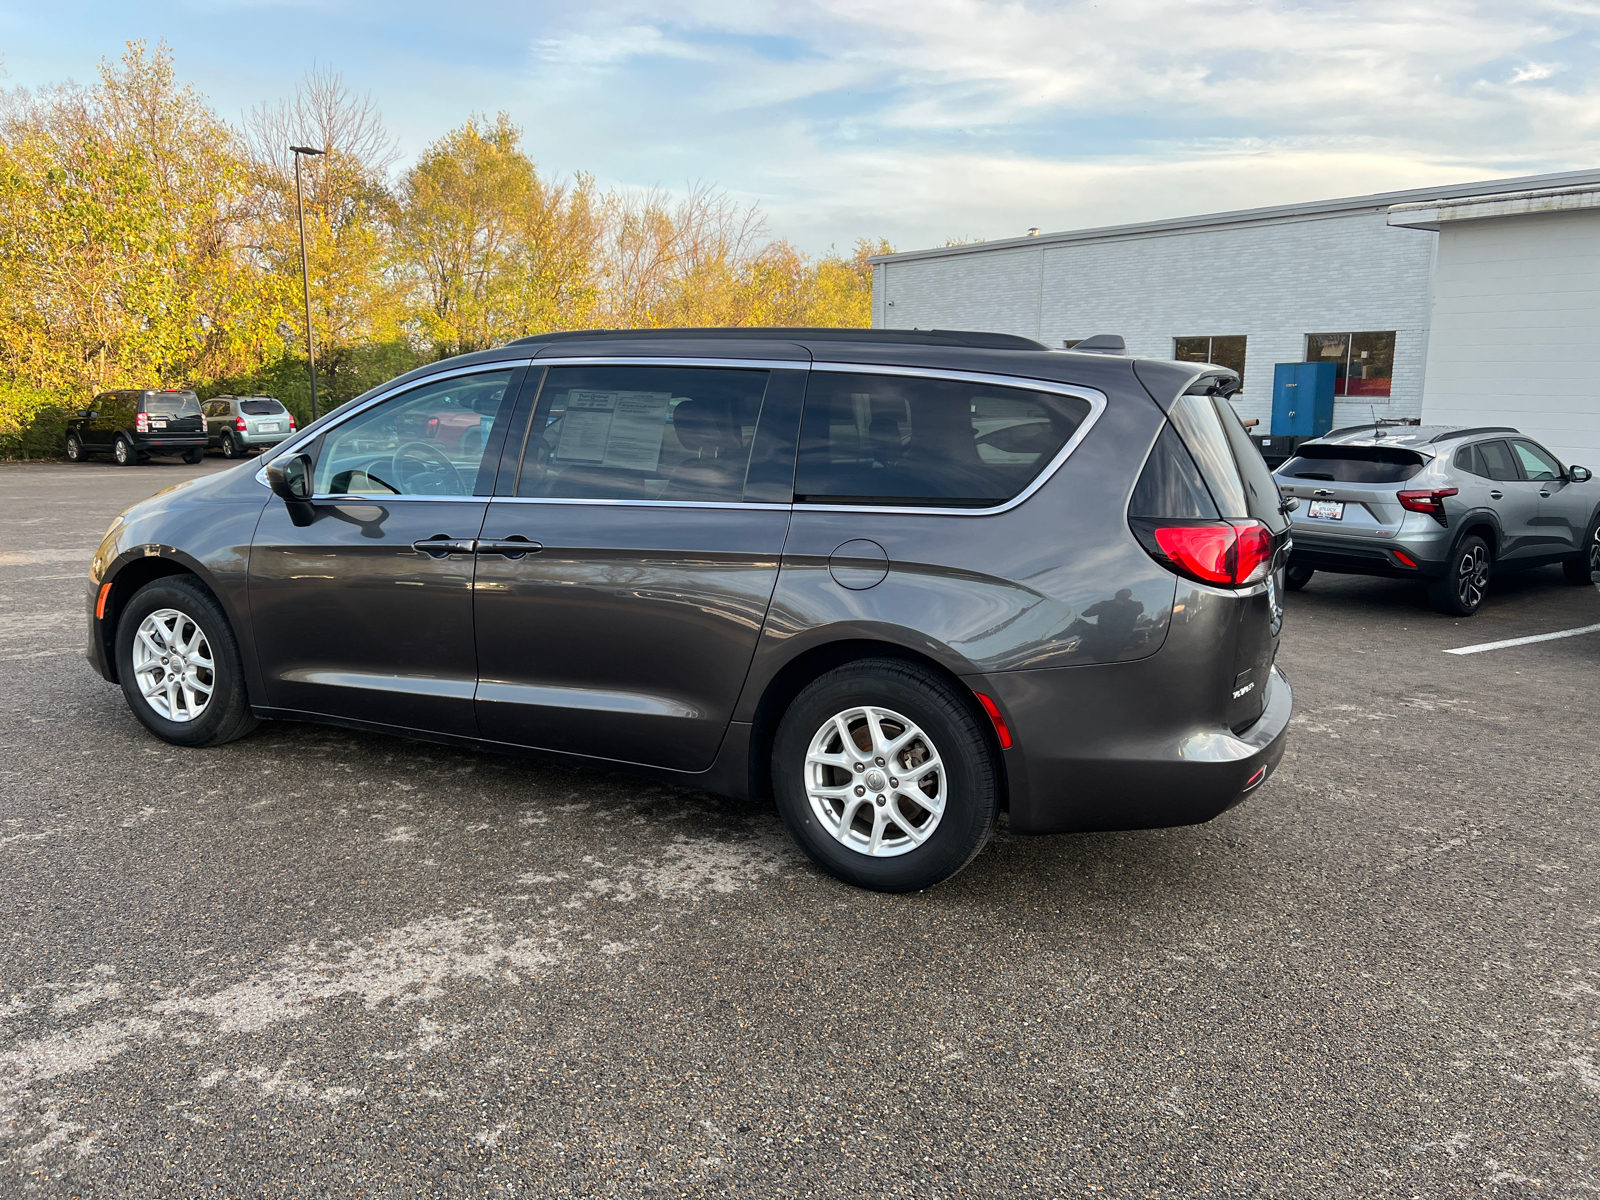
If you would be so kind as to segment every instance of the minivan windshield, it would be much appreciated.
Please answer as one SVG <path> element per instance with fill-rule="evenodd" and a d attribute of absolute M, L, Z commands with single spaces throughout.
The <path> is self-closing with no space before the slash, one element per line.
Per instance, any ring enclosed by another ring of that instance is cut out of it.
<path fill-rule="evenodd" d="M 173 392 L 147 393 L 144 399 L 144 412 L 149 415 L 173 417 L 184 416 L 200 416 L 201 412 L 197 398 L 193 392 Z"/>
<path fill-rule="evenodd" d="M 283 405 L 275 399 L 268 398 L 264 399 L 243 400 L 239 404 L 239 409 L 242 414 L 255 416 L 280 414 L 285 411 Z"/>
<path fill-rule="evenodd" d="M 1425 464 L 1424 457 L 1416 452 L 1395 447 L 1306 444 L 1300 447 L 1297 455 L 1279 468 L 1279 474 L 1288 478 L 1344 483 L 1385 484 L 1402 482 L 1417 474 Z"/>

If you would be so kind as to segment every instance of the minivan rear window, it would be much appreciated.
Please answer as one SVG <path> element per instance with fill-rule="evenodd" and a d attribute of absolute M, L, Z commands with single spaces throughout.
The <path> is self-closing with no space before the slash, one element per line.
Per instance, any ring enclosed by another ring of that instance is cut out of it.
<path fill-rule="evenodd" d="M 147 393 L 144 398 L 143 411 L 149 415 L 174 417 L 202 415 L 197 398 L 193 392 L 162 392 L 160 393 Z"/>
<path fill-rule="evenodd" d="M 795 500 L 800 503 L 937 507 L 993 507 L 1015 498 L 1056 458 L 1093 409 L 1080 397 L 966 381 L 877 374 L 816 371 L 808 382 L 795 484 Z"/>
<path fill-rule="evenodd" d="M 1289 478 L 1341 483 L 1384 484 L 1403 482 L 1418 473 L 1426 463 L 1424 457 L 1416 452 L 1396 447 L 1324 445 L 1311 444 L 1301 446 L 1296 456 L 1279 468 L 1279 474 Z"/>
<path fill-rule="evenodd" d="M 1184 394 L 1174 402 L 1169 415 L 1198 466 L 1223 519 L 1258 519 L 1276 533 L 1288 529 L 1277 485 L 1259 452 L 1246 432 L 1229 400 L 1221 395 L 1205 396 Z"/>
<path fill-rule="evenodd" d="M 242 414 L 255 416 L 280 414 L 285 411 L 284 407 L 278 400 L 270 399 L 244 400 L 239 403 L 239 409 Z"/>

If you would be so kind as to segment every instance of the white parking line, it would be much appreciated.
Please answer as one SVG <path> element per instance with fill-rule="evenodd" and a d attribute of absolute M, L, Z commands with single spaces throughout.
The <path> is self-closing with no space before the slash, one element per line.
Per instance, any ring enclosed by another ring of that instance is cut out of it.
<path fill-rule="evenodd" d="M 1468 655 L 1487 651 L 1576 636 L 1600 631 L 1600 623 L 1583 627 L 1562 631 L 1445 650 L 1445 653 L 1456 655 Z"/>

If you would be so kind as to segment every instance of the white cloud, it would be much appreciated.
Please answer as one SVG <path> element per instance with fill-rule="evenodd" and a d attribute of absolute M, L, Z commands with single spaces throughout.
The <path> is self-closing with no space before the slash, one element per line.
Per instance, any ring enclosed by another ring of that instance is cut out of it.
<path fill-rule="evenodd" d="M 1055 228 L 1600 164 L 1600 93 L 1594 73 L 1600 9 L 1570 0 L 1528 4 L 1171 2 L 1160 0 L 1034 5 L 984 0 L 818 0 L 781 4 L 700 1 L 675 8 L 668 20 L 658 9 L 623 2 L 564 16 L 567 38 L 604 38 L 607 30 L 626 30 L 642 49 L 610 57 L 605 80 L 582 79 L 585 58 L 542 60 L 535 77 L 563 85 L 543 95 L 545 138 L 575 153 L 570 119 L 587 125 L 585 143 L 608 161 L 583 163 L 605 178 L 636 183 L 712 179 L 769 207 L 774 228 L 813 249 L 861 234 L 885 234 L 905 248 L 961 234 L 1009 237 L 1033 225 Z M 693 72 L 676 70 L 637 36 L 648 25 L 678 63 L 693 55 Z"/>

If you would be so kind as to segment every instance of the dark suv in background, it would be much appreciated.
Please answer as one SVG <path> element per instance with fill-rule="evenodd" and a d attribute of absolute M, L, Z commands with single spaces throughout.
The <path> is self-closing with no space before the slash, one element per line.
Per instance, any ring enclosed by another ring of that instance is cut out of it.
<path fill-rule="evenodd" d="M 621 770 L 740 797 L 772 797 L 800 846 L 825 870 L 863 887 L 909 891 L 945 880 L 978 854 L 1003 808 L 1015 834 L 1143 828 L 1208 821 L 1260 785 L 1282 756 L 1292 693 L 1275 665 L 1289 525 L 1276 486 L 1227 401 L 1239 378 L 1212 366 L 1053 350 L 1024 338 L 976 333 L 769 329 L 570 333 L 537 337 L 432 365 L 396 379 L 304 428 L 255 472 L 232 471 L 188 482 L 127 510 L 108 532 L 92 563 L 87 655 L 154 734 L 177 745 L 212 746 L 246 734 L 260 718 L 308 719 Z"/>
<path fill-rule="evenodd" d="M 205 421 L 194 391 L 183 389 L 134 389 L 104 392 L 94 397 L 89 408 L 79 410 L 66 424 L 66 455 L 69 461 L 82 462 L 95 453 L 107 453 L 118 465 L 133 465 L 155 455 L 181 455 L 185 463 L 200 463 L 207 441 Z"/>

